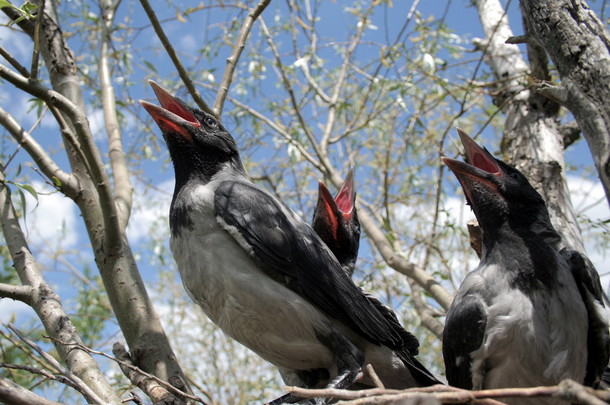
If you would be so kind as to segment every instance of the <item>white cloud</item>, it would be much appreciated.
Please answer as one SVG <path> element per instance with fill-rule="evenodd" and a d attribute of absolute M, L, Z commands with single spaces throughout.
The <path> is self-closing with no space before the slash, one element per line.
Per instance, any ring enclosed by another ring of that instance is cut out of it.
<path fill-rule="evenodd" d="M 26 198 L 26 203 L 25 228 L 29 241 L 36 246 L 46 246 L 68 248 L 74 246 L 78 238 L 76 227 L 77 218 L 75 205 L 71 200 L 60 193 L 54 190 L 49 186 L 38 181 L 35 181 L 30 184 L 38 194 L 38 201 L 29 193 L 24 190 Z"/>
<path fill-rule="evenodd" d="M 96 110 L 89 111 L 87 115 L 92 136 L 97 141 L 104 139 L 105 131 L 104 114 L 102 109 L 94 109 Z"/>
<path fill-rule="evenodd" d="M 127 235 L 130 242 L 135 243 L 152 234 L 156 228 L 160 219 L 165 221 L 167 217 L 173 191 L 174 187 L 174 179 L 159 184 L 154 189 L 142 190 L 135 189 L 134 198 L 134 204 L 131 217 L 127 229 Z M 166 233 L 169 234 L 169 230 L 164 227 Z"/>
<path fill-rule="evenodd" d="M 16 301 L 12 299 L 6 298 L 0 298 L 0 323 L 5 324 L 9 322 L 18 323 L 22 321 L 37 317 L 35 311 L 28 305 L 20 301 Z"/>
<path fill-rule="evenodd" d="M 183 35 L 180 39 L 180 46 L 183 50 L 185 52 L 190 53 L 194 53 L 197 49 L 198 44 L 195 38 L 190 34 L 186 34 L 188 35 Z"/>

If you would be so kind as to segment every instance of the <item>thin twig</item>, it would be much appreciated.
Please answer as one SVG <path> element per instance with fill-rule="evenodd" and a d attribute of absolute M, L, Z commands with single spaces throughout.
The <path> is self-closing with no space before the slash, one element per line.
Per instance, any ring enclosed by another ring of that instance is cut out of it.
<path fill-rule="evenodd" d="M 215 115 L 212 109 L 204 102 L 196 88 L 195 88 L 191 79 L 188 73 L 182 64 L 169 40 L 164 31 L 157 17 L 148 0 L 139 0 L 153 26 L 154 30 L 176 68 L 181 79 L 197 105 L 204 111 L 210 114 Z"/>
<path fill-rule="evenodd" d="M 22 65 L 7 51 L 1 46 L 0 47 L 0 55 L 6 59 L 19 73 L 25 77 L 29 78 L 31 76 L 27 69 Z"/>
<path fill-rule="evenodd" d="M 41 0 L 38 6 L 37 14 L 33 39 L 34 43 L 33 56 L 32 54 L 31 74 L 30 78 L 33 80 L 38 80 L 38 71 L 39 59 L 41 43 L 41 34 L 42 30 L 41 28 L 44 16 L 45 4 L 45 0 Z"/>
<path fill-rule="evenodd" d="M 82 350 L 92 354 L 98 355 L 114 361 L 122 367 L 124 367 L 145 377 L 155 381 L 168 390 L 182 397 L 196 401 L 201 403 L 205 403 L 202 399 L 198 397 L 185 392 L 179 389 L 167 382 L 151 374 L 144 371 L 133 364 L 133 362 L 122 360 L 118 357 L 122 357 L 131 360 L 127 352 L 123 346 L 118 343 L 115 343 L 113 350 L 116 356 L 112 356 L 104 352 L 98 351 L 76 342 L 65 342 L 49 336 L 48 338 L 64 346 L 68 346 Z M 127 357 L 120 356 L 124 353 L 127 353 Z"/>
<path fill-rule="evenodd" d="M 94 391 L 77 376 L 75 375 L 69 370 L 64 367 L 54 358 L 47 353 L 34 342 L 21 333 L 15 326 L 10 323 L 6 326 L 25 343 L 33 349 L 40 355 L 50 364 L 62 373 L 68 379 L 73 382 L 75 388 L 89 399 L 100 405 L 106 404 L 106 402 L 99 397 Z"/>
<path fill-rule="evenodd" d="M 245 44 L 254 22 L 261 14 L 268 5 L 271 0 L 261 0 L 254 9 L 250 10 L 246 19 L 240 30 L 236 43 L 233 48 L 232 54 L 227 59 L 227 64 L 222 77 L 213 107 L 214 115 L 220 119 L 229 88 L 233 80 L 234 72 L 242 52 L 245 46 Z"/>

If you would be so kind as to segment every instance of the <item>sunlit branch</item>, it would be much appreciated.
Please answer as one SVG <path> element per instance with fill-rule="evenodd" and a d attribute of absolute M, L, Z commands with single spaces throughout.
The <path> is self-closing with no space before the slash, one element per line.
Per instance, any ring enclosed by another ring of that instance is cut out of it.
<path fill-rule="evenodd" d="M 38 80 L 39 57 L 42 37 L 41 34 L 42 30 L 41 28 L 44 16 L 45 4 L 45 0 L 40 0 L 38 7 L 38 12 L 36 17 L 34 33 L 33 38 L 34 46 L 32 58 L 32 62 L 30 71 L 32 80 Z"/>
<path fill-rule="evenodd" d="M 65 192 L 70 195 L 76 195 L 77 183 L 74 176 L 61 170 L 40 144 L 23 128 L 19 124 L 10 114 L 0 107 L 0 123 L 27 152 L 34 160 L 43 173 L 56 184 L 59 182 L 59 187 Z"/>
<path fill-rule="evenodd" d="M 367 26 L 367 21 L 377 3 L 375 2 L 371 2 L 368 8 L 359 21 L 356 33 L 345 53 L 343 62 L 339 71 L 337 80 L 333 88 L 328 109 L 328 116 L 327 120 L 320 143 L 320 149 L 327 153 L 327 150 L 332 132 L 334 128 L 337 116 L 337 104 L 344 85 L 348 69 L 351 64 L 351 59 L 354 52 L 359 43 L 363 33 Z"/>
<path fill-rule="evenodd" d="M 241 28 L 236 42 L 233 48 L 232 54 L 227 58 L 227 62 L 215 101 L 213 107 L 214 115 L 220 119 L 221 117 L 224 104 L 230 86 L 233 80 L 234 72 L 238 61 L 245 46 L 245 44 L 254 22 L 269 4 L 271 0 L 261 0 L 254 9 L 250 10 Z"/>
<path fill-rule="evenodd" d="M 306 122 L 302 114 L 301 109 L 296 99 L 295 93 L 282 63 L 279 52 L 267 27 L 264 22 L 263 18 L 259 18 L 259 22 L 276 61 L 276 66 L 280 74 L 285 90 L 288 92 L 292 107 L 296 115 L 301 128 L 308 139 L 311 146 L 320 160 L 321 165 L 319 165 L 325 169 L 321 172 L 328 173 L 332 168 L 328 160 L 327 154 L 321 150 L 314 136 Z"/>
<path fill-rule="evenodd" d="M 49 105 L 56 107 L 68 117 L 75 128 L 77 136 L 88 165 L 92 179 L 95 183 L 100 197 L 100 202 L 104 219 L 104 231 L 105 235 L 104 242 L 107 252 L 114 252 L 120 244 L 119 236 L 121 232 L 115 203 L 110 187 L 110 183 L 98 150 L 91 135 L 87 118 L 77 106 L 61 94 L 36 82 L 31 82 L 26 78 L 17 74 L 3 65 L 0 65 L 0 76 L 22 90 L 44 101 Z"/>
<path fill-rule="evenodd" d="M 194 85 L 188 73 L 182 64 L 164 31 L 157 17 L 148 0 L 139 0 L 153 26 L 154 30 L 176 68 L 181 79 L 195 102 L 199 107 L 199 108 L 208 113 L 214 115 L 213 111 L 203 100 Z"/>
<path fill-rule="evenodd" d="M 335 389 L 309 389 L 297 387 L 288 387 L 287 391 L 303 398 L 333 398 L 341 400 L 341 403 L 354 405 L 377 404 L 392 404 L 412 400 L 424 401 L 430 398 L 444 404 L 473 404 L 502 405 L 495 399 L 501 400 L 507 398 L 556 398 L 571 401 L 577 400 L 580 404 L 589 405 L 607 405 L 606 401 L 610 396 L 606 390 L 597 391 L 568 379 L 555 386 L 547 386 L 527 388 L 508 388 L 470 391 L 439 385 L 423 388 L 413 388 L 404 390 L 374 389 L 355 391 Z"/>
<path fill-rule="evenodd" d="M 116 99 L 110 70 L 109 51 L 109 43 L 111 39 L 110 29 L 114 21 L 115 14 L 119 1 L 112 4 L 106 4 L 103 12 L 102 27 L 100 35 L 100 45 L 98 69 L 99 74 L 105 125 L 108 136 L 108 152 L 114 178 L 115 198 L 117 208 L 120 215 L 119 219 L 121 228 L 125 229 L 129 220 L 133 199 L 133 189 L 130 178 L 122 142 L 122 136 L 116 110 Z"/>
<path fill-rule="evenodd" d="M 0 376 L 0 401 L 7 404 L 17 404 L 40 405 L 64 405 L 64 404 L 43 398 L 8 379 Z"/>
<path fill-rule="evenodd" d="M 72 382 L 74 388 L 78 390 L 82 394 L 89 399 L 100 405 L 104 405 L 106 402 L 99 397 L 94 391 L 77 376 L 63 366 L 53 357 L 46 352 L 38 345 L 26 336 L 18 329 L 13 325 L 9 323 L 7 326 L 13 333 L 19 337 L 19 339 L 34 350 L 50 364 L 64 375 L 68 379 Z"/>
<path fill-rule="evenodd" d="M 26 68 L 22 65 L 7 51 L 1 46 L 0 47 L 0 56 L 1 56 L 9 62 L 19 73 L 25 77 L 30 77 L 30 74 Z"/>
<path fill-rule="evenodd" d="M 23 302 L 27 304 L 31 303 L 31 299 L 33 292 L 32 286 L 22 285 L 14 285 L 10 284 L 0 283 L 0 297 L 5 298 L 9 298 Z"/>
<path fill-rule="evenodd" d="M 48 334 L 62 341 L 82 342 L 74 326 L 65 312 L 58 297 L 41 275 L 39 265 L 31 254 L 11 200 L 9 188 L 4 183 L 4 173 L 0 171 L 0 220 L 5 241 L 14 263 L 14 266 L 22 284 L 36 290 L 36 293 L 30 296 L 30 304 L 41 320 Z M 101 396 L 106 400 L 95 402 L 118 404 L 120 401 L 89 354 L 81 350 L 66 350 L 62 345 L 55 345 L 57 350 L 63 360 L 68 366 L 66 377 L 76 383 L 87 387 L 80 387 L 90 400 L 97 399 Z M 83 379 L 90 383 L 91 387 L 82 382 Z M 52 359 L 54 366 L 58 365 L 57 361 Z M 15 334 L 19 335 L 18 331 L 11 329 Z M 28 340 L 21 340 L 29 345 Z M 75 376 L 78 380 L 70 377 Z"/>
<path fill-rule="evenodd" d="M 287 131 L 268 117 L 251 107 L 228 95 L 227 99 L 233 104 L 247 112 L 254 117 L 262 121 L 267 125 L 287 142 L 297 148 L 301 155 L 315 167 L 318 171 L 324 172 L 324 169 L 320 162 L 305 149 L 302 144 L 293 139 Z M 203 86 L 209 88 L 214 88 L 210 85 L 206 84 L 200 84 Z"/>

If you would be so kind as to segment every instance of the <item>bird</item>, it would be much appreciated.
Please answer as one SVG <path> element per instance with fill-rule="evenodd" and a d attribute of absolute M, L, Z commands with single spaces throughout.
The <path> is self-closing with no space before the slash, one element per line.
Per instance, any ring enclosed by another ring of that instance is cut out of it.
<path fill-rule="evenodd" d="M 372 385 L 372 380 L 362 372 L 363 364 L 371 364 L 386 387 L 401 388 L 436 384 L 436 380 L 416 358 L 420 342 L 382 309 L 378 300 L 372 300 L 345 274 L 336 258 L 310 226 L 272 194 L 250 181 L 243 166 L 235 140 L 220 122 L 212 115 L 190 106 L 155 83 L 150 82 L 161 106 L 139 100 L 159 127 L 168 148 L 175 172 L 175 186 L 170 207 L 170 247 L 188 295 L 222 331 L 282 370 L 290 370 L 297 386 L 310 387 L 347 388 L 355 382 Z M 299 399 L 289 394 L 270 403 L 292 403 Z"/>
<path fill-rule="evenodd" d="M 554 385 L 567 378 L 596 387 L 608 360 L 608 325 L 598 276 L 588 259 L 581 253 L 566 249 L 558 250 L 561 238 L 551 223 L 545 201 L 519 170 L 494 157 L 459 128 L 458 133 L 465 150 L 466 162 L 445 157 L 441 160 L 456 176 L 483 231 L 482 255 L 478 267 L 467 275 L 460 286 L 446 315 L 442 351 L 449 385 L 466 389 L 484 389 Z M 528 403 L 528 399 L 505 399 L 508 404 Z M 536 398 L 534 403 L 551 404 L 556 400 Z"/>
<path fill-rule="evenodd" d="M 312 220 L 312 228 L 329 248 L 335 256 L 348 276 L 352 277 L 354 271 L 358 253 L 361 230 L 357 214 L 357 209 L 355 205 L 356 191 L 355 193 L 354 169 L 350 168 L 342 186 L 334 198 L 323 182 L 319 180 L 318 187 L 318 197 Z"/>

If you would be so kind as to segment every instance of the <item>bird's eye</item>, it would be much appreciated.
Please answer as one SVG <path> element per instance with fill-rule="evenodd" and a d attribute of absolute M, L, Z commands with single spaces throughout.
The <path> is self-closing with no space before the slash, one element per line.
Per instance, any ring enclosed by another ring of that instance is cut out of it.
<path fill-rule="evenodd" d="M 204 118 L 204 122 L 208 127 L 212 128 L 216 128 L 218 125 L 218 124 L 214 118 L 207 116 Z"/>
<path fill-rule="evenodd" d="M 516 172 L 511 172 L 509 176 L 515 180 L 520 180 L 521 178 L 520 174 Z"/>

